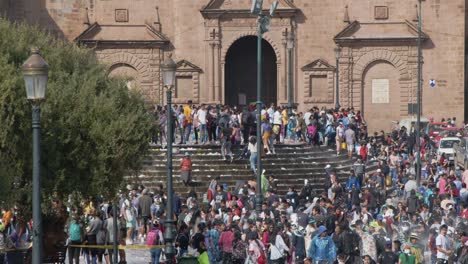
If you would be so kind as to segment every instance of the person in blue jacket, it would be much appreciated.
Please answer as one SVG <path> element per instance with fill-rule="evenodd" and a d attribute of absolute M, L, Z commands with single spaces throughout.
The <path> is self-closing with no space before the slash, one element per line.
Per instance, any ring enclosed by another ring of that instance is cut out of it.
<path fill-rule="evenodd" d="M 313 259 L 313 263 L 320 264 L 333 264 L 336 257 L 336 248 L 332 238 L 328 235 L 326 227 L 322 225 L 319 228 L 316 236 L 313 238 L 309 248 L 309 256 Z"/>

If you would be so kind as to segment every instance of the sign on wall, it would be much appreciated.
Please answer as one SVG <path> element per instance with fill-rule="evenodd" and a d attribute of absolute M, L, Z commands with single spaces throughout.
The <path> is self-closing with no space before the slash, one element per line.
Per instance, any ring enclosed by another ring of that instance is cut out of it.
<path fill-rule="evenodd" d="M 373 79 L 372 82 L 372 103 L 375 104 L 382 104 L 389 103 L 389 80 L 387 79 Z"/>

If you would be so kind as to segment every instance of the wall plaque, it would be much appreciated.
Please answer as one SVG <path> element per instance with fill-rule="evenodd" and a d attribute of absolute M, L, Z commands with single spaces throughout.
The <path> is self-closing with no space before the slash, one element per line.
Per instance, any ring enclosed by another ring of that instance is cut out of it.
<path fill-rule="evenodd" d="M 388 7 L 386 6 L 375 6 L 374 13 L 375 20 L 376 19 L 388 19 Z"/>
<path fill-rule="evenodd" d="M 382 104 L 389 103 L 389 80 L 387 79 L 373 79 L 372 82 L 372 103 L 375 104 Z"/>
<path fill-rule="evenodd" d="M 115 9 L 115 22 L 127 22 L 129 21 L 128 10 L 129 9 Z"/>

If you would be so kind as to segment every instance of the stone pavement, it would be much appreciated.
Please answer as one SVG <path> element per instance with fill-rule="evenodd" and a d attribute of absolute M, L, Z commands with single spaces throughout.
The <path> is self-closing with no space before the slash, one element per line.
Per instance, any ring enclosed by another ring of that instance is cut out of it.
<path fill-rule="evenodd" d="M 126 254 L 126 259 L 128 264 L 147 264 L 151 261 L 150 256 L 149 249 L 128 249 L 130 250 L 125 250 Z M 81 255 L 80 258 L 80 263 L 86 263 L 83 255 Z M 68 256 L 67 254 L 67 258 L 65 263 L 69 263 Z M 106 261 L 102 262 L 105 263 L 105 262 Z"/>

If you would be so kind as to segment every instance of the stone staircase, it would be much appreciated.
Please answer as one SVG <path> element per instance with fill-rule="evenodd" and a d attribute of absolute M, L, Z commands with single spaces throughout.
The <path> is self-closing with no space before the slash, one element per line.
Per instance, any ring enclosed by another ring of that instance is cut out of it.
<path fill-rule="evenodd" d="M 275 146 L 276 155 L 268 155 L 262 159 L 264 168 L 267 176 L 272 175 L 278 180 L 278 190 L 279 194 L 285 194 L 291 185 L 298 191 L 304 186 L 304 180 L 308 179 L 316 191 L 322 191 L 324 179 L 324 167 L 329 163 L 337 172 L 340 181 L 346 181 L 354 160 L 348 160 L 345 154 L 337 156 L 334 149 L 322 147 L 312 147 L 303 144 Z M 221 177 L 220 183 L 227 183 L 231 191 L 235 186 L 238 180 L 256 180 L 255 176 L 251 170 L 248 159 L 244 160 L 224 161 L 221 156 L 219 146 L 207 145 L 184 145 L 173 147 L 173 179 L 175 191 L 179 194 L 185 194 L 191 189 L 184 186 L 180 179 L 180 162 L 185 152 L 189 152 L 193 163 L 192 171 L 193 187 L 199 196 L 206 191 L 210 181 L 217 176 Z M 144 159 L 141 171 L 135 176 L 128 178 L 133 182 L 152 188 L 161 183 L 166 187 L 166 148 L 153 146 Z M 375 170 L 375 166 L 368 166 L 368 170 Z"/>

